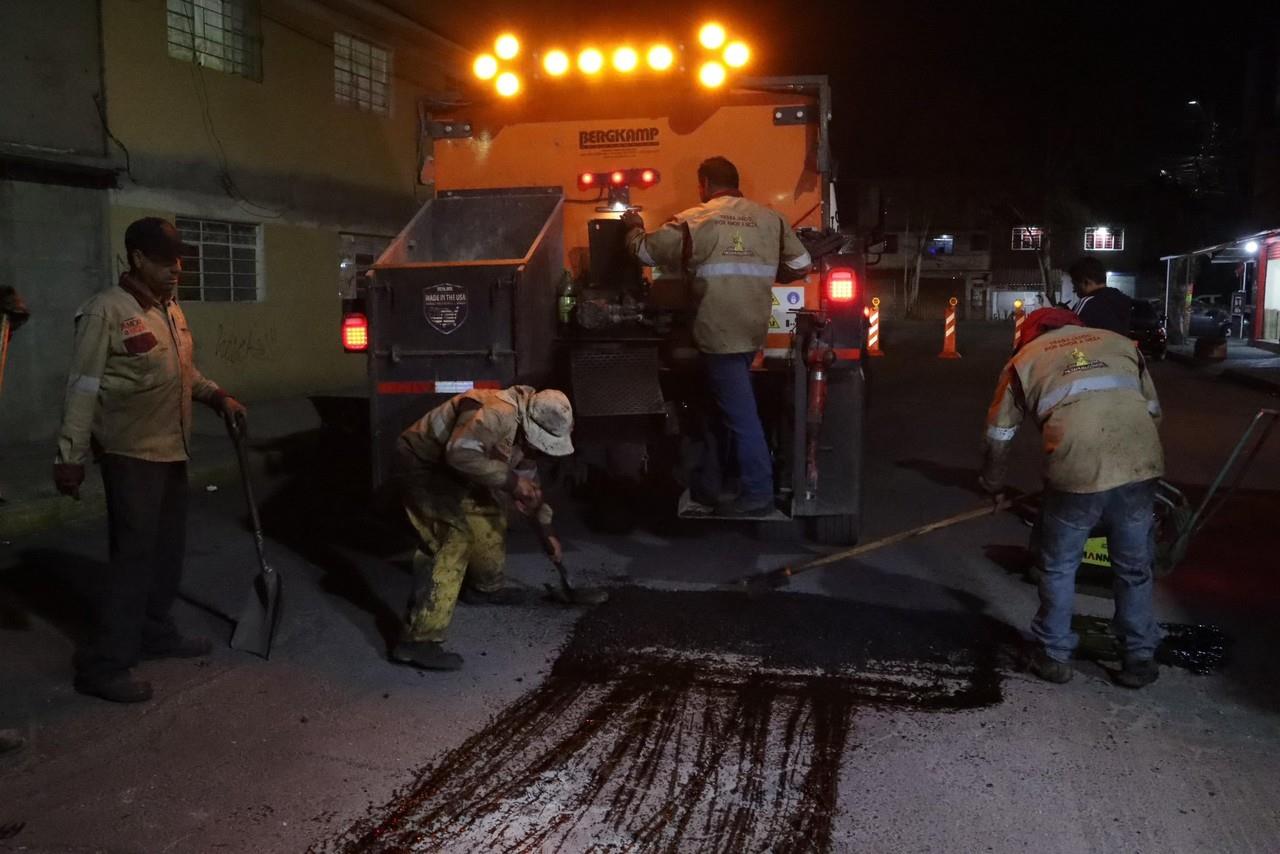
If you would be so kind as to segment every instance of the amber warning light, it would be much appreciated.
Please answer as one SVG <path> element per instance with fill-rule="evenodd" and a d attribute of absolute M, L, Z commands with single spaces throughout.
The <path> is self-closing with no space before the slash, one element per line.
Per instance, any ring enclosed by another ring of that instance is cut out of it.
<path fill-rule="evenodd" d="M 830 301 L 837 302 L 852 302 L 856 296 L 856 279 L 853 271 L 849 269 L 833 269 L 828 273 L 827 284 L 827 294 Z"/>
<path fill-rule="evenodd" d="M 342 325 L 342 344 L 345 352 L 366 352 L 369 346 L 368 323 L 367 317 L 361 313 L 353 313 L 345 315 Z"/>
<path fill-rule="evenodd" d="M 660 174 L 657 170 L 650 168 L 637 168 L 598 173 L 585 172 L 578 175 L 577 184 L 580 190 L 587 190 L 603 186 L 649 188 L 660 181 Z"/>

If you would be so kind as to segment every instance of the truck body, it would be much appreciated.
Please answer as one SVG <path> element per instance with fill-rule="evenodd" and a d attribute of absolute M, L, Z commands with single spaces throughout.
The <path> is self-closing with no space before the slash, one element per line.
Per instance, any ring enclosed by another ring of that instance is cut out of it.
<path fill-rule="evenodd" d="M 582 87 L 434 112 L 424 119 L 424 177 L 438 191 L 377 261 L 355 317 L 367 318 L 370 406 L 375 483 L 386 478 L 396 435 L 430 408 L 460 390 L 522 383 L 563 388 L 574 402 L 580 463 L 635 478 L 677 466 L 708 403 L 690 333 L 694 306 L 684 271 L 644 271 L 623 251 L 620 212 L 638 208 L 650 230 L 698 202 L 696 167 L 710 155 L 726 155 L 740 169 L 742 194 L 781 213 L 818 260 L 805 279 L 776 287 L 767 340 L 752 369 L 763 419 L 775 459 L 779 511 L 772 518 L 812 517 L 815 537 L 835 543 L 856 540 L 861 508 L 864 326 L 861 255 L 836 252 L 850 240 L 838 233 L 827 136 L 830 96 L 825 77 L 743 79 L 716 94 L 675 87 Z M 686 493 L 678 507 L 682 516 L 712 516 L 710 509 L 691 504 Z"/>

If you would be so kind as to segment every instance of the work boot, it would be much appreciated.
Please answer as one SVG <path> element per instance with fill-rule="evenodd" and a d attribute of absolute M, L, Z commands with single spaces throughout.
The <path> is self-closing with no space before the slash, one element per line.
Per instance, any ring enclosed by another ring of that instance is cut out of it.
<path fill-rule="evenodd" d="M 1037 649 L 1033 654 L 1029 663 L 1029 670 L 1038 677 L 1046 681 L 1056 684 L 1065 684 L 1072 679 L 1074 672 L 1070 665 L 1052 658 L 1042 649 Z"/>
<path fill-rule="evenodd" d="M 153 646 L 144 647 L 141 656 L 145 660 L 156 660 L 170 658 L 188 659 L 208 656 L 212 650 L 212 643 L 209 638 L 199 637 L 184 637 L 178 636 L 173 639 Z"/>
<path fill-rule="evenodd" d="M 138 703 L 150 700 L 153 694 L 150 682 L 136 680 L 126 671 L 113 676 L 88 678 L 77 676 L 74 682 L 74 689 L 79 693 L 117 703 Z"/>
<path fill-rule="evenodd" d="M 1159 676 L 1159 666 L 1153 659 L 1131 659 L 1125 658 L 1122 669 L 1111 671 L 1111 677 L 1116 684 L 1133 689 L 1139 689 L 1155 682 Z"/>
<path fill-rule="evenodd" d="M 530 600 L 530 594 L 525 588 L 511 586 L 504 586 L 491 591 L 480 590 L 465 584 L 459 594 L 459 599 L 467 605 L 482 605 L 505 606 L 527 604 Z"/>
<path fill-rule="evenodd" d="M 768 497 L 762 498 L 753 498 L 746 496 L 741 496 L 731 501 L 717 504 L 714 515 L 722 517 L 757 517 L 767 515 L 773 511 L 774 505 L 773 499 Z"/>
<path fill-rule="evenodd" d="M 451 671 L 460 669 L 464 663 L 461 655 L 443 650 L 442 643 L 427 641 L 400 641 L 390 652 L 389 657 L 391 661 L 409 665 L 428 670 Z"/>

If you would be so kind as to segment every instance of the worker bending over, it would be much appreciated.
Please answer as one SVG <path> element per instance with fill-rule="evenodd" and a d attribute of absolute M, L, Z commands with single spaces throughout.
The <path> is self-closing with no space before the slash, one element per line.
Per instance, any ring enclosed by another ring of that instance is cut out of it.
<path fill-rule="evenodd" d="M 1003 370 L 987 420 L 985 458 L 980 484 L 996 496 L 1003 487 L 1012 440 L 1028 413 L 1042 429 L 1047 487 L 1043 496 L 1041 548 L 1044 569 L 1039 585 L 1040 606 L 1030 628 L 1038 645 L 1030 667 L 1038 677 L 1065 684 L 1074 673 L 1068 664 L 1079 638 L 1071 630 L 1076 572 L 1092 529 L 1100 523 L 1106 528 L 1114 577 L 1115 618 L 1113 626 L 1123 651 L 1123 669 L 1112 673 L 1116 683 L 1139 688 L 1159 678 L 1154 654 L 1161 638 L 1152 607 L 1152 530 L 1156 480 L 1163 472 L 1163 454 L 1157 426 L 1161 414 L 1157 394 L 1142 357 L 1130 339 L 1106 330 L 1086 328 L 1070 310 L 1050 307 L 1033 312 L 1026 319 L 1019 348 Z"/>
<path fill-rule="evenodd" d="M 564 393 L 518 385 L 502 390 L 473 390 L 454 397 L 433 409 L 402 433 L 396 446 L 404 507 L 421 541 L 413 558 L 414 584 L 401 639 L 391 651 L 391 660 L 427 669 L 450 670 L 461 667 L 462 657 L 441 647 L 459 595 L 468 604 L 514 604 L 524 600 L 523 590 L 503 586 L 508 507 L 511 503 L 522 514 L 536 517 L 549 552 L 559 561 L 562 547 L 552 528 L 552 508 L 542 500 L 535 459 L 541 454 L 560 458 L 572 453 L 573 412 Z"/>

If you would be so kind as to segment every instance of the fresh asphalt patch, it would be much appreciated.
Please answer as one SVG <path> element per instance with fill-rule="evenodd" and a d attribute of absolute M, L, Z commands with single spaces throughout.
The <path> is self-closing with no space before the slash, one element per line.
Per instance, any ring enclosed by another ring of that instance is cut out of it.
<path fill-rule="evenodd" d="M 513 703 L 479 732 L 346 832 L 317 851 L 830 851 L 840 769 L 846 752 L 857 743 L 857 711 L 877 707 L 943 712 L 985 707 L 1001 700 L 1001 669 L 1016 637 L 1009 627 L 979 613 L 912 611 L 803 594 L 777 593 L 754 597 L 732 592 L 675 592 L 635 588 L 616 590 L 608 603 L 585 615 L 545 683 Z"/>

